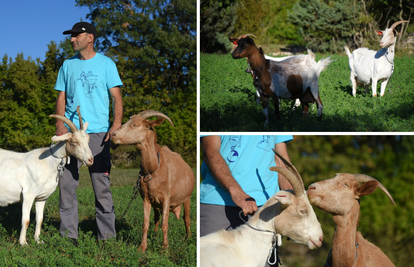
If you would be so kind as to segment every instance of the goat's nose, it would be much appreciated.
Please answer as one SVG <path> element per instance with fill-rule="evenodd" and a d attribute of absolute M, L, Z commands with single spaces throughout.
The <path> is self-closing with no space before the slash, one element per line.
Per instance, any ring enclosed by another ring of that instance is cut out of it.
<path fill-rule="evenodd" d="M 320 240 L 322 243 L 323 239 L 323 236 L 320 236 L 319 238 L 319 242 Z"/>
<path fill-rule="evenodd" d="M 316 189 L 317 188 L 313 185 L 310 185 L 308 188 L 308 190 Z"/>

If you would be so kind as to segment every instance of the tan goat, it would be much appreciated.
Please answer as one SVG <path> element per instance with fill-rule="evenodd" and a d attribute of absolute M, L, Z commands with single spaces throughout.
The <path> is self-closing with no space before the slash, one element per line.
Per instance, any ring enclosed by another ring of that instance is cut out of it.
<path fill-rule="evenodd" d="M 332 254 L 328 255 L 328 259 L 325 266 L 338 267 L 353 266 L 358 267 L 374 266 L 376 267 L 395 266 L 383 252 L 378 247 L 364 239 L 359 231 L 357 233 L 357 227 L 359 223 L 360 211 L 360 206 L 359 201 L 362 196 L 368 195 L 373 193 L 377 187 L 381 188 L 388 196 L 395 206 L 395 203 L 387 189 L 378 181 L 372 177 L 360 174 L 337 174 L 336 177 L 326 180 L 311 184 L 307 191 L 311 204 L 322 210 L 332 214 L 335 224 L 335 230 L 333 242 Z"/>
<path fill-rule="evenodd" d="M 166 119 L 174 126 L 170 118 L 161 112 L 155 111 L 145 111 L 131 117 L 129 121 L 122 126 L 112 134 L 112 141 L 116 144 L 135 144 L 141 151 L 142 156 L 140 176 L 141 181 L 139 189 L 140 194 L 143 200 L 144 209 L 143 238 L 139 248 L 143 253 L 147 248 L 147 234 L 149 227 L 150 212 L 152 206 L 154 210 L 155 231 L 157 231 L 160 217 L 159 209 L 162 211 L 162 217 L 163 245 L 166 249 L 168 245 L 167 231 L 168 233 L 168 217 L 170 211 L 174 213 L 179 220 L 181 209 L 181 204 L 184 204 L 184 218 L 187 236 L 191 236 L 190 225 L 190 197 L 195 185 L 195 181 L 193 171 L 186 162 L 182 159 L 180 154 L 173 152 L 166 146 L 160 147 L 157 143 L 157 136 L 153 127 L 160 125 Z M 157 120 L 150 121 L 146 118 L 157 116 Z"/>

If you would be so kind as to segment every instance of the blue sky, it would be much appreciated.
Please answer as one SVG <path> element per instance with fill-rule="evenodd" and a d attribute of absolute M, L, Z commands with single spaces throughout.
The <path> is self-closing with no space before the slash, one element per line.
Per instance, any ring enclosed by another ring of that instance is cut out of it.
<path fill-rule="evenodd" d="M 25 60 L 30 56 L 34 60 L 39 57 L 42 62 L 48 49 L 47 46 L 51 41 L 55 41 L 58 45 L 65 37 L 63 31 L 71 29 L 74 24 L 82 20 L 88 22 L 86 16 L 89 12 L 89 7 L 79 7 L 75 6 L 75 0 L 40 0 L 36 1 L 32 0 L 13 0 L 11 1 L 2 1 L 0 11 L 1 42 L 0 43 L 0 60 L 6 54 L 14 60 L 18 53 L 23 53 Z"/>

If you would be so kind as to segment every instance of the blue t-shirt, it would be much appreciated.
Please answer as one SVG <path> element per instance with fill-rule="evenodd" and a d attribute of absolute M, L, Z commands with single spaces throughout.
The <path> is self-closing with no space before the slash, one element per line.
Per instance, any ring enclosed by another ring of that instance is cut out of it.
<path fill-rule="evenodd" d="M 87 133 L 93 133 L 108 132 L 110 123 L 109 120 L 109 114 L 110 94 L 109 89 L 122 85 L 115 63 L 109 58 L 101 54 L 97 53 L 92 59 L 86 60 L 80 60 L 77 55 L 69 59 L 65 60 L 59 71 L 58 77 L 54 89 L 60 91 L 66 91 L 66 107 L 65 116 L 71 120 L 79 129 L 79 118 L 75 108 L 80 104 L 80 110 L 83 121 L 89 123 Z"/>
<path fill-rule="evenodd" d="M 262 206 L 269 198 L 279 191 L 278 178 L 278 173 L 268 169 L 276 165 L 275 160 L 275 155 L 271 148 L 274 148 L 276 143 L 288 142 L 294 138 L 291 136 L 255 135 L 226 135 L 221 137 L 221 144 L 220 153 L 228 165 L 232 175 L 241 187 L 245 193 L 254 198 L 258 206 Z M 201 175 L 203 180 L 200 186 L 200 202 L 206 204 L 210 204 L 230 206 L 236 206 L 232 200 L 230 194 L 217 183 L 210 173 L 208 168 L 203 161 L 201 168 Z"/>

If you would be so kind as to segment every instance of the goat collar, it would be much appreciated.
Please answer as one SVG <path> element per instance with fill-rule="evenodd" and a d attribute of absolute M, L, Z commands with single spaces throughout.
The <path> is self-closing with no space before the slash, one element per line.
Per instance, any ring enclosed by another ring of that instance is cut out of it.
<path fill-rule="evenodd" d="M 263 66 L 263 62 L 265 61 L 263 57 L 261 57 L 261 67 L 260 65 L 259 69 L 255 70 L 253 70 L 254 74 L 256 75 L 257 72 L 261 72 L 260 71 Z"/>
<path fill-rule="evenodd" d="M 145 173 L 145 171 L 144 171 L 141 163 L 141 169 L 139 173 L 139 180 L 141 180 L 141 178 L 144 178 L 144 182 L 149 182 L 153 177 L 153 173 L 154 173 L 159 169 L 160 163 L 160 158 L 161 154 L 158 152 L 157 151 L 158 161 L 158 165 L 156 170 L 152 173 Z"/>
<path fill-rule="evenodd" d="M 333 265 L 332 254 L 332 249 L 331 249 L 328 254 L 326 264 L 329 267 L 331 267 Z M 351 266 L 354 266 L 356 262 L 358 254 L 357 253 L 358 250 L 357 250 L 356 251 L 356 254 L 353 265 Z M 356 248 L 357 249 L 360 247 L 359 246 L 359 245 L 355 240 L 355 244 Z"/>
<path fill-rule="evenodd" d="M 241 215 L 242 211 L 240 211 L 239 214 L 239 218 L 249 227 L 256 231 L 262 232 L 266 232 L 274 234 L 273 235 L 272 242 L 272 246 L 269 252 L 269 254 L 267 260 L 268 264 L 271 266 L 275 265 L 277 263 L 278 265 L 276 266 L 282 265 L 281 261 L 278 254 L 278 246 L 282 245 L 280 244 L 278 244 L 278 238 L 281 237 L 276 231 L 272 231 L 268 230 L 258 229 L 252 226 L 246 221 L 243 219 Z M 274 253 L 274 260 L 272 263 L 271 261 L 272 253 Z"/>
<path fill-rule="evenodd" d="M 57 179 L 63 176 L 64 167 L 66 164 L 67 162 L 69 165 L 70 159 L 69 161 L 69 157 L 64 157 L 62 158 L 55 155 L 55 152 L 58 150 L 54 151 L 53 152 L 53 148 L 59 143 L 52 143 L 49 148 L 50 148 L 51 154 L 54 158 L 59 159 L 61 159 L 61 161 L 58 165 L 57 168 L 58 172 Z"/>

